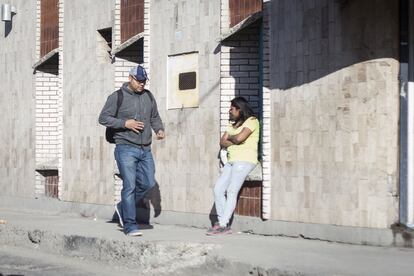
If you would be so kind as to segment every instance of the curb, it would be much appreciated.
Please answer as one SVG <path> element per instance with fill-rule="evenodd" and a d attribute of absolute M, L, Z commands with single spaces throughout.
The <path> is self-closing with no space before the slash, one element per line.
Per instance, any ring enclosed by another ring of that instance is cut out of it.
<path fill-rule="evenodd" d="M 314 275 L 300 272 L 279 270 L 275 268 L 267 269 L 249 264 L 237 262 L 214 255 L 214 251 L 219 249 L 219 245 L 188 242 L 180 242 L 146 241 L 137 239 L 123 240 L 106 239 L 98 237 L 90 237 L 78 235 L 64 235 L 40 229 L 29 229 L 3 223 L 0 227 L 0 244 L 33 250 L 37 250 L 46 253 L 101 263 L 120 268 L 137 271 L 144 275 L 229 275 L 276 276 L 281 275 L 285 276 Z"/>
<path fill-rule="evenodd" d="M 205 263 L 209 252 L 213 250 L 215 246 L 208 244 L 187 243 L 181 242 L 150 242 L 137 239 L 128 241 L 105 239 L 97 237 L 90 237 L 78 235 L 64 235 L 38 229 L 27 229 L 10 225 L 0 225 L 0 243 L 5 245 L 37 250 L 47 253 L 58 254 L 63 256 L 79 258 L 97 262 L 103 262 L 109 265 L 123 267 L 129 269 L 138 269 L 144 273 L 155 273 L 159 274 L 170 273 L 186 267 L 199 266 Z"/>

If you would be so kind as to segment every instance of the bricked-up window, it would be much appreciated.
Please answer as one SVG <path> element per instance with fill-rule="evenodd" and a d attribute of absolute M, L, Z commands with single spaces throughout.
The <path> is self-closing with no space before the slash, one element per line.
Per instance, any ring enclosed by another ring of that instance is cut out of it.
<path fill-rule="evenodd" d="M 167 109 L 177 109 L 199 107 L 199 102 L 198 57 L 198 52 L 192 52 L 188 53 L 185 53 L 168 56 L 167 65 Z"/>
<path fill-rule="evenodd" d="M 144 0 L 121 0 L 121 43 L 125 42 L 125 41 L 134 36 L 144 31 Z"/>
<path fill-rule="evenodd" d="M 196 87 L 196 72 L 188 72 L 184 73 L 180 73 L 179 76 L 179 90 L 188 90 L 195 89 Z"/>
<path fill-rule="evenodd" d="M 260 11 L 262 10 L 262 0 L 229 0 L 230 20 L 230 27 L 234 26 L 250 15 Z"/>
<path fill-rule="evenodd" d="M 41 0 L 41 24 L 40 47 L 40 56 L 42 57 L 54 49 L 58 48 L 59 24 L 59 9 L 58 0 Z"/>

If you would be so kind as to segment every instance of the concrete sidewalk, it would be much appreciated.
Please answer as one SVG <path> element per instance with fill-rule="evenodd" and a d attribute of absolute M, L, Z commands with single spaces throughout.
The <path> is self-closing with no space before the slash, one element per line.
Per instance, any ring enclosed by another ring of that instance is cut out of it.
<path fill-rule="evenodd" d="M 35 212 L 10 210 L 1 206 L 0 211 L 0 220 L 5 220 L 5 224 L 0 224 L 0 243 L 4 245 L 35 249 L 44 252 L 54 252 L 58 254 L 83 258 L 143 271 L 148 274 L 203 275 L 414 275 L 414 250 L 410 249 L 349 245 L 310 240 L 289 238 L 263 236 L 241 233 L 225 236 L 205 236 L 205 229 L 190 228 L 177 226 L 155 224 L 152 229 L 143 229 L 144 237 L 126 237 L 116 224 L 98 219 L 73 216 L 40 215 Z"/>

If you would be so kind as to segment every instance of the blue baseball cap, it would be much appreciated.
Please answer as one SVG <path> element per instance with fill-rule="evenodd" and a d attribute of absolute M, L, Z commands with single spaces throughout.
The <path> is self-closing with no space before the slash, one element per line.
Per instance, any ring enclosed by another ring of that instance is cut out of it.
<path fill-rule="evenodd" d="M 129 74 L 137 80 L 140 81 L 144 81 L 148 79 L 148 77 L 145 69 L 140 65 L 139 65 L 137 66 L 136 66 L 131 69 Z"/>

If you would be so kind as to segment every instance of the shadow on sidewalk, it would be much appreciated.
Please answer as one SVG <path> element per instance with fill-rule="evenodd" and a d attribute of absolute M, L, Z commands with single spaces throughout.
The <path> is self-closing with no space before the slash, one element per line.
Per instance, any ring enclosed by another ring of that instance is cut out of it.
<path fill-rule="evenodd" d="M 154 211 L 153 218 L 158 217 L 162 211 L 160 189 L 157 181 L 154 186 L 147 194 L 144 198 L 137 203 L 136 210 L 137 221 L 139 225 L 140 229 L 153 229 L 153 225 L 150 225 L 151 211 L 151 204 Z M 108 223 L 119 223 L 119 219 L 117 213 L 114 211 L 111 221 L 108 221 Z"/>

